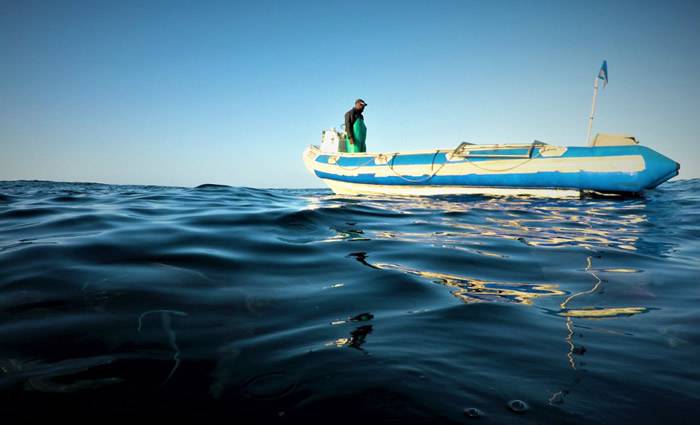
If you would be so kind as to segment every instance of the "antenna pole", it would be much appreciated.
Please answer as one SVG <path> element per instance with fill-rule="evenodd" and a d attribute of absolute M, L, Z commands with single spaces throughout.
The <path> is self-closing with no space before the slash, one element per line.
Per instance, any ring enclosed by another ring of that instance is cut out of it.
<path fill-rule="evenodd" d="M 591 113 L 589 119 L 587 135 L 586 142 L 587 145 L 590 145 L 591 141 L 591 134 L 594 117 L 595 113 L 597 96 L 599 85 L 599 81 L 600 77 L 596 76 L 594 84 L 594 88 Z"/>

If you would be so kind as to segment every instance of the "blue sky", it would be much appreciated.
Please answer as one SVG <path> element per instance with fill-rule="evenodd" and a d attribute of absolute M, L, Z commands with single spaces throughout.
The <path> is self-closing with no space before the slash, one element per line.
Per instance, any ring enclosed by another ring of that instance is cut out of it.
<path fill-rule="evenodd" d="M 546 141 L 553 144 L 584 145 L 594 78 L 603 59 L 608 59 L 610 83 L 600 94 L 594 131 L 632 133 L 644 144 L 682 163 L 681 178 L 700 178 L 700 2 L 586 1 L 523 2 L 519 1 L 342 1 L 258 1 L 252 2 L 108 1 L 3 1 L 0 5 L 0 180 L 41 179 L 132 184 L 193 185 L 209 183 L 259 187 L 322 187 L 303 167 L 300 155 L 306 145 L 319 142 L 321 129 L 341 125 L 343 115 L 357 96 L 367 100 L 368 149 L 389 151 L 456 146 L 460 141 L 483 143 Z"/>

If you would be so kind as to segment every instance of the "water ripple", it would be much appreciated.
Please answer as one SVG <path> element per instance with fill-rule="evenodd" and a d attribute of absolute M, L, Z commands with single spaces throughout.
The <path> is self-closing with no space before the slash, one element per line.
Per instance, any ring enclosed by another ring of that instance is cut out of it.
<path fill-rule="evenodd" d="M 324 190 L 276 190 L 207 185 L 191 188 L 44 182 L 0 182 L 0 388 L 6 413 L 40 416 L 38 406 L 55 406 L 60 412 L 109 412 L 115 414 L 114 399 L 135 410 L 181 419 L 199 411 L 207 418 L 248 419 L 252 424 L 278 421 L 352 423 L 372 421 L 463 423 L 467 411 L 495 423 L 587 423 L 591 422 L 681 423 L 698 413 L 700 372 L 695 366 L 699 345 L 700 180 L 673 181 L 639 199 L 566 199 L 462 197 L 410 198 L 341 197 Z M 654 406 L 653 415 L 638 406 Z"/>

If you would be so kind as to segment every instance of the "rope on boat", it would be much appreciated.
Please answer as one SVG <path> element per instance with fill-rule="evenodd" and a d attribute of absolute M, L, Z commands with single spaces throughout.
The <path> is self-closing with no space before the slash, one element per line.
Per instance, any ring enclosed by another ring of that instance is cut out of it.
<path fill-rule="evenodd" d="M 494 172 L 501 172 L 510 171 L 522 166 L 536 158 L 533 154 L 534 147 L 544 144 L 536 140 L 535 140 L 530 147 L 528 153 L 529 157 L 522 162 L 511 167 L 500 169 L 491 169 L 477 165 L 476 162 L 470 160 L 468 156 L 462 157 L 468 162 L 475 167 L 485 171 Z"/>
<path fill-rule="evenodd" d="M 473 161 L 471 161 L 468 157 L 464 157 L 465 160 L 469 163 L 475 167 L 485 171 L 494 172 L 501 172 L 510 171 L 515 169 L 533 160 L 535 158 L 531 157 L 526 159 L 522 162 L 511 167 L 509 167 L 501 169 L 491 169 L 483 167 L 478 165 Z"/>
<path fill-rule="evenodd" d="M 423 178 L 415 179 L 406 178 L 394 170 L 394 161 L 398 154 L 396 152 L 393 156 L 391 161 L 388 165 L 392 172 L 397 176 L 403 180 L 413 183 L 420 183 L 425 182 L 433 178 L 445 166 L 447 162 L 443 162 L 440 167 L 429 176 Z M 438 149 L 434 154 L 431 163 L 431 169 L 433 169 L 437 155 L 439 154 L 440 150 Z M 454 154 L 462 145 L 461 145 L 452 152 Z"/>
<path fill-rule="evenodd" d="M 392 172 L 398 177 L 405 181 L 412 183 L 420 183 L 427 182 L 438 174 L 444 167 L 447 163 L 447 158 L 448 154 L 445 154 L 446 161 L 441 164 L 440 167 L 431 174 L 417 179 L 408 178 L 398 173 L 394 168 L 395 159 L 399 156 L 398 152 L 391 155 L 391 159 L 387 164 Z M 536 158 L 532 154 L 532 150 L 535 146 L 534 141 L 533 144 L 530 148 L 530 157 L 524 160 L 524 161 L 513 166 L 501 169 L 490 169 L 479 165 L 475 162 L 470 160 L 468 156 L 464 156 L 465 161 L 469 163 L 475 167 L 484 171 L 493 172 L 501 172 L 510 171 L 520 167 Z M 366 161 L 357 166 L 349 167 L 344 167 L 336 162 L 334 165 L 344 170 L 356 170 L 367 165 L 375 161 L 375 157 L 371 157 Z M 467 144 L 463 142 L 449 154 L 453 156 Z M 434 167 L 436 158 L 440 152 L 439 148 L 434 154 L 431 163 L 431 171 Z"/>
<path fill-rule="evenodd" d="M 367 165 L 368 165 L 376 159 L 373 157 L 369 157 L 367 161 L 357 166 L 349 167 L 345 167 L 337 163 L 331 165 L 334 165 L 344 170 L 348 170 L 353 171 L 351 170 L 356 170 Z"/>

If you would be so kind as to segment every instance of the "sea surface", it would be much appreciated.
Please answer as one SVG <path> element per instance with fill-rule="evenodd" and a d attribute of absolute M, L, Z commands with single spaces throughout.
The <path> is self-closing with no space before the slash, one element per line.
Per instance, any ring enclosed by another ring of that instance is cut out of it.
<path fill-rule="evenodd" d="M 0 416 L 3 424 L 41 418 L 71 418 L 97 423 L 109 419 L 276 424 L 289 423 L 361 424 L 392 423 L 595 424 L 697 424 L 700 416 L 700 179 L 669 182 L 637 199 L 580 199 L 494 198 L 474 196 L 394 199 L 338 197 L 326 190 L 266 190 L 208 185 L 192 188 L 41 182 L 0 182 Z"/>

